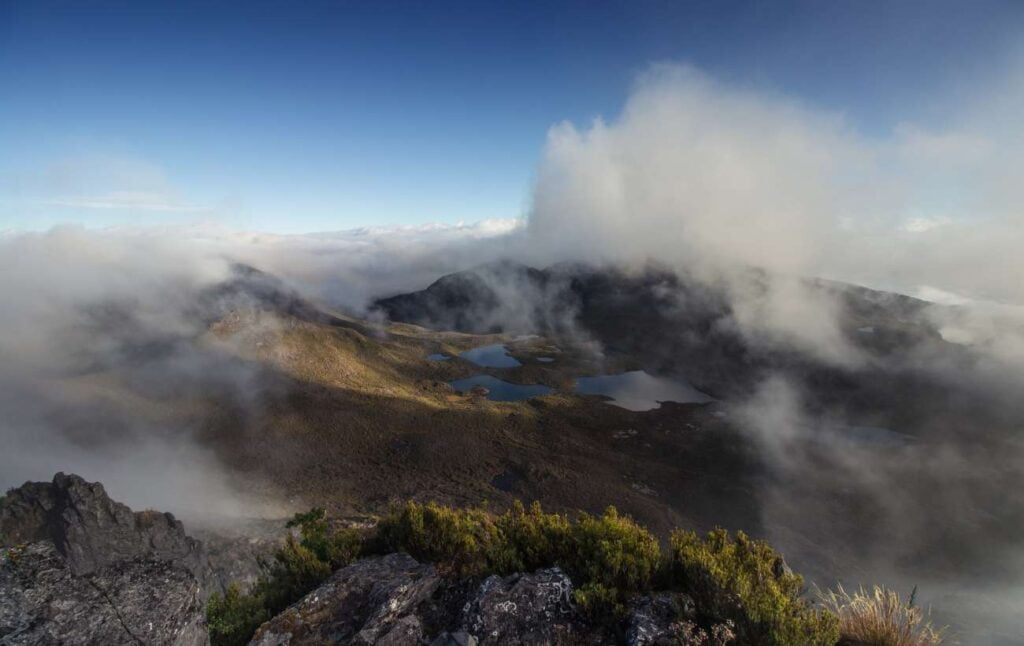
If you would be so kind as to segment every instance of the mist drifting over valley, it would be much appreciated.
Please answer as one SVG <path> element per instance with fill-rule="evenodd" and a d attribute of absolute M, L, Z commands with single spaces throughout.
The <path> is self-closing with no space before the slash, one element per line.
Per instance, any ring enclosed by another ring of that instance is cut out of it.
<path fill-rule="evenodd" d="M 439 380 L 413 356 L 413 333 L 392 326 L 377 300 L 424 290 L 446 275 L 469 271 L 481 291 L 456 302 L 469 334 L 542 335 L 559 348 L 585 347 L 594 373 L 620 366 L 687 380 L 709 392 L 722 419 L 756 456 L 757 476 L 735 476 L 752 507 L 748 532 L 772 541 L 797 569 L 822 586 L 879 582 L 908 590 L 916 585 L 947 621 L 972 627 L 962 644 L 1024 643 L 1015 609 L 1024 603 L 1024 499 L 1020 492 L 1024 444 L 1024 191 L 1023 64 L 1019 56 L 1006 63 L 1004 73 L 938 97 L 921 120 L 869 132 L 846 116 L 775 88 L 739 82 L 685 63 L 659 62 L 639 71 L 620 110 L 588 121 L 553 123 L 545 136 L 522 217 L 453 224 L 386 226 L 301 235 L 247 231 L 216 222 L 94 227 L 74 225 L 0 233 L 0 485 L 7 489 L 63 471 L 104 482 L 111 496 L 137 509 L 171 510 L 183 517 L 281 518 L 320 498 L 299 493 L 282 474 L 305 460 L 287 432 L 268 436 L 268 427 L 308 430 L 295 391 L 316 404 L 348 391 L 390 402 L 421 422 L 414 382 Z M 641 290 L 666 324 L 638 320 L 620 330 L 595 324 L 585 312 L 602 280 L 621 287 L 623 317 Z M 421 347 L 449 352 L 471 342 L 438 324 Z M 346 332 L 346 354 L 320 349 L 315 324 Z M 325 462 L 310 477 L 327 489 L 348 477 Z M 268 466 L 247 449 L 272 443 L 282 463 Z M 332 409 L 338 434 L 368 423 Z M 686 501 L 666 512 L 637 507 L 653 517 L 688 518 Z M 371 466 L 386 459 L 354 439 L 338 452 L 366 451 Z M 328 501 L 364 511 L 392 496 L 386 491 L 366 503 Z M 712 312 L 696 331 L 683 325 L 692 312 Z M 734 363 L 699 365 L 715 353 Z M 395 452 L 421 440 L 388 443 Z M 724 338 L 729 348 L 701 349 Z M 678 330 L 678 346 L 661 343 Z M 445 429 L 432 441 L 445 449 Z M 440 495 L 471 497 L 442 487 Z"/>

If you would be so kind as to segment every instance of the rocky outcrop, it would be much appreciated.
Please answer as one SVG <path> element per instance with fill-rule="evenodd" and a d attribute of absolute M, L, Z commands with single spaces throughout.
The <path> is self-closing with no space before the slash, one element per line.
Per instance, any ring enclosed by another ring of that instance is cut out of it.
<path fill-rule="evenodd" d="M 538 645 L 572 643 L 570 638 L 586 636 L 587 629 L 572 605 L 572 583 L 558 567 L 505 577 L 492 576 L 471 586 L 440 577 L 432 566 L 422 564 L 403 553 L 362 560 L 338 571 L 324 584 L 259 629 L 249 646 L 295 646 L 311 644 L 430 644 L 434 646 Z"/>
<path fill-rule="evenodd" d="M 201 543 L 185 534 L 182 524 L 169 514 L 150 511 L 136 512 L 108 497 L 102 485 L 88 482 L 77 476 L 58 473 L 50 483 L 28 483 L 7 493 L 0 508 L 0 607 L 0 645 L 73 644 L 170 644 L 186 646 L 208 644 L 204 612 L 205 586 L 214 579 Z"/>
<path fill-rule="evenodd" d="M 62 644 L 73 646 L 132 644 L 162 644 L 182 646 L 199 646 L 209 643 L 199 585 L 190 571 L 169 561 L 141 558 L 126 560 L 94 568 L 89 574 L 78 575 L 73 572 L 68 560 L 49 541 L 39 541 L 26 546 L 5 549 L 0 557 L 0 642 L 6 646 L 21 646 Z"/>
<path fill-rule="evenodd" d="M 565 644 L 605 644 L 620 643 L 605 628 L 588 621 L 574 607 L 572 580 L 557 567 L 503 577 L 490 576 L 481 581 L 461 581 L 439 576 L 433 566 L 422 564 L 403 553 L 361 560 L 335 573 L 328 581 L 260 628 L 248 646 L 294 646 L 318 644 L 366 644 L 452 646 L 555 646 Z M 729 625 L 718 625 L 706 630 L 697 625 L 693 601 L 685 594 L 659 593 L 632 599 L 625 625 L 627 643 L 631 646 L 726 646 L 733 643 L 734 635 Z"/>
<path fill-rule="evenodd" d="M 735 637 L 730 625 L 719 624 L 712 627 L 710 633 L 695 624 L 696 614 L 693 600 L 685 594 L 663 592 L 634 598 L 630 605 L 626 642 L 630 646 L 726 646 L 732 644 Z"/>
<path fill-rule="evenodd" d="M 0 511 L 0 641 L 1 646 L 143 644 L 193 646 L 209 645 L 204 606 L 207 592 L 233 579 L 251 582 L 257 573 L 251 564 L 276 543 L 274 522 L 258 521 L 244 526 L 254 533 L 228 537 L 222 531 L 204 530 L 214 547 L 210 552 L 169 514 L 137 512 L 109 499 L 102 486 L 72 475 L 58 474 L 51 483 L 29 483 L 7 494 Z M 557 567 L 527 573 L 472 579 L 441 576 L 434 567 L 398 553 L 362 559 L 333 573 L 323 584 L 260 627 L 249 646 L 296 646 L 320 644 L 460 646 L 594 644 L 616 643 L 606 627 L 594 624 L 576 611 L 571 579 Z M 696 625 L 693 603 L 686 595 L 661 593 L 634 599 L 630 604 L 626 635 L 629 645 L 723 646 L 733 640 L 728 625 L 706 631 Z"/>
<path fill-rule="evenodd" d="M 0 509 L 0 544 L 9 545 L 49 540 L 64 558 L 73 574 L 86 574 L 111 564 L 141 556 L 176 562 L 190 570 L 202 582 L 208 577 L 208 563 L 200 542 L 186 535 L 183 526 L 172 514 L 153 511 L 134 512 L 128 507 L 109 498 L 102 484 L 87 482 L 79 476 L 57 473 L 51 483 L 29 483 L 8 492 Z"/>
<path fill-rule="evenodd" d="M 425 639 L 423 622 L 417 611 L 418 607 L 431 598 L 442 582 L 433 567 L 419 563 L 407 555 L 393 554 L 386 556 L 366 559 L 339 570 L 322 585 L 260 628 L 249 644 L 261 646 L 305 645 L 336 643 L 393 645 L 415 644 Z"/>
<path fill-rule="evenodd" d="M 513 645 L 554 644 L 567 642 L 569 636 L 580 631 L 572 600 L 573 587 L 569 578 L 558 568 L 549 568 L 530 574 L 518 574 L 506 577 L 491 576 L 485 579 L 465 609 L 461 629 L 479 639 L 481 644 L 504 644 Z"/>

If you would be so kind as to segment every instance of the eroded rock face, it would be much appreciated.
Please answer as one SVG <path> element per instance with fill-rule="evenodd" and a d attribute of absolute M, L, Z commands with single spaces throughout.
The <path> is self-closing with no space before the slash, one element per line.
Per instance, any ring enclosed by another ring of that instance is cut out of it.
<path fill-rule="evenodd" d="M 9 646 L 66 644 L 72 646 L 135 644 L 201 646 L 209 643 L 199 583 L 189 570 L 172 562 L 142 558 L 123 561 L 95 568 L 88 574 L 75 575 L 67 559 L 49 541 L 40 541 L 23 546 L 0 551 L 0 643 Z"/>
<path fill-rule="evenodd" d="M 539 645 L 563 643 L 574 631 L 574 609 L 572 605 L 572 582 L 559 568 L 549 568 L 530 574 L 518 574 L 506 577 L 490 576 L 482 583 L 474 598 L 468 603 L 464 611 L 462 630 L 478 638 L 481 645 L 494 644 L 522 644 Z"/>
<path fill-rule="evenodd" d="M 338 571 L 327 582 L 260 628 L 249 646 L 270 646 L 320 644 L 382 644 L 386 645 L 429 644 L 440 646 L 483 646 L 488 644 L 535 645 L 591 642 L 572 605 L 572 586 L 568 577 L 557 568 L 505 577 L 492 576 L 479 583 L 470 585 L 441 578 L 432 566 L 422 564 L 402 553 L 362 560 Z"/>
<path fill-rule="evenodd" d="M 171 514 L 152 511 L 134 512 L 125 505 L 111 500 L 100 483 L 90 483 L 78 476 L 57 473 L 51 483 L 28 483 L 8 493 L 0 510 L 0 544 L 7 546 L 38 541 L 50 541 L 66 560 L 69 568 L 73 574 L 87 574 L 114 563 L 143 556 L 176 562 L 190 570 L 201 582 L 208 578 L 208 564 L 200 542 L 187 536 L 181 523 Z"/>
<path fill-rule="evenodd" d="M 4 645 L 99 644 L 170 644 L 186 646 L 209 644 L 203 609 L 207 584 L 215 581 L 201 543 L 186 535 L 182 526 L 171 514 L 150 511 L 136 512 L 110 499 L 101 484 L 89 483 L 77 476 L 58 473 L 50 483 L 28 483 L 7 493 L 0 507 L 0 644 Z"/>
<path fill-rule="evenodd" d="M 257 646 L 332 644 L 369 644 L 394 645 L 417 644 L 426 639 L 423 622 L 417 612 L 418 606 L 430 599 L 442 582 L 432 566 L 421 564 L 405 554 L 391 554 L 386 556 L 366 559 L 339 570 L 322 585 L 259 629 L 249 644 Z"/>

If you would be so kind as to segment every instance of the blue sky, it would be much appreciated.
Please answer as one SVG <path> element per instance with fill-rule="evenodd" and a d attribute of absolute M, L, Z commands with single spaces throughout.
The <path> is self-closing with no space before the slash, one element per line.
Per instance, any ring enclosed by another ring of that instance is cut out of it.
<path fill-rule="evenodd" d="M 584 125 L 596 116 L 615 117 L 638 73 L 657 61 L 684 61 L 728 82 L 790 95 L 814 107 L 839 112 L 860 132 L 885 134 L 902 121 L 939 121 L 956 96 L 1000 73 L 999 64 L 1024 33 L 1024 2 L 915 2 L 534 2 L 64 2 L 1 0 L 0 5 L 0 229 L 38 229 L 69 221 L 89 226 L 212 221 L 238 228 L 286 233 L 522 216 L 528 205 L 531 178 L 549 126 L 566 119 Z"/>

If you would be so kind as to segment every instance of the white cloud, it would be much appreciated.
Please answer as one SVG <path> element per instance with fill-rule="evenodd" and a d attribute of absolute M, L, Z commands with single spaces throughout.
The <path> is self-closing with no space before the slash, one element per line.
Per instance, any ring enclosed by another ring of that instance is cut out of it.
<path fill-rule="evenodd" d="M 156 211 L 190 213 L 210 212 L 212 207 L 182 203 L 171 196 L 165 194 L 136 191 L 115 191 L 101 196 L 87 197 L 83 196 L 59 198 L 46 202 L 46 204 L 62 207 L 80 209 L 123 209 L 143 211 Z"/>

